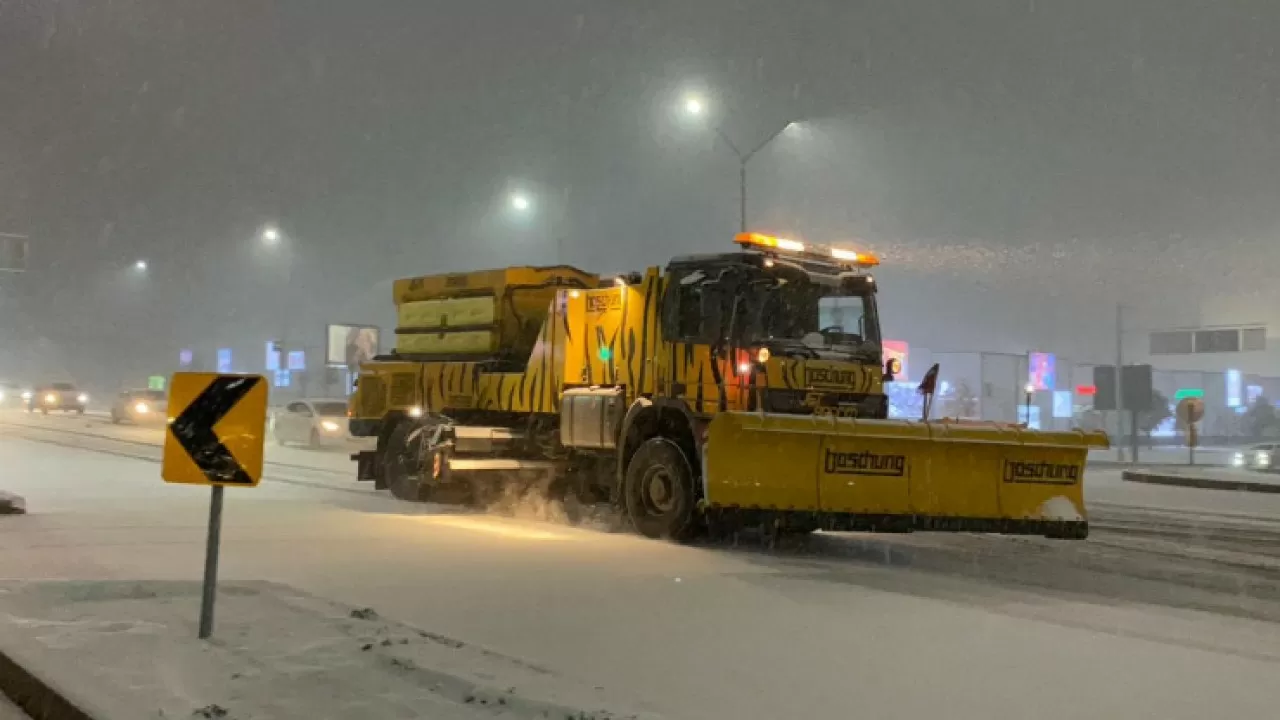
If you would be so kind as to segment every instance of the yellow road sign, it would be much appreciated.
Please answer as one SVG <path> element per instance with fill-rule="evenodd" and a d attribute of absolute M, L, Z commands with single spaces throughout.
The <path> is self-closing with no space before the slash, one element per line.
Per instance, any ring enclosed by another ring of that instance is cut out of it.
<path fill-rule="evenodd" d="M 175 373 L 170 384 L 167 427 L 162 457 L 162 478 L 169 483 L 241 487 L 255 487 L 262 477 L 267 395 L 267 385 L 263 376 L 208 373 Z"/>

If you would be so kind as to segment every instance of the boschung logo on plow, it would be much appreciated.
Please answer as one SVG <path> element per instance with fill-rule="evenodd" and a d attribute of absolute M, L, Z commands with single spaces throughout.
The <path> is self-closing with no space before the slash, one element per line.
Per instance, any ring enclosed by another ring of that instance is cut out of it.
<path fill-rule="evenodd" d="M 842 452 L 826 449 L 824 460 L 824 467 L 826 474 L 860 475 L 902 477 L 905 473 L 907 463 L 905 455 L 894 455 L 876 454 L 868 451 Z"/>
<path fill-rule="evenodd" d="M 1080 473 L 1080 466 L 1069 464 L 1059 464 L 1042 462 L 1006 461 L 1004 463 L 1004 470 L 1003 479 L 1007 483 L 1052 484 L 1073 485 L 1079 481 Z"/>

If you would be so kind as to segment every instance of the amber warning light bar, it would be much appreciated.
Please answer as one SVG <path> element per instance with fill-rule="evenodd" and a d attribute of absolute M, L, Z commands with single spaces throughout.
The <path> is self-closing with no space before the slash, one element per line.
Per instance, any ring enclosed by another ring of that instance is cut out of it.
<path fill-rule="evenodd" d="M 856 251 L 822 245 L 805 243 L 800 241 L 757 233 L 740 233 L 734 238 L 737 244 L 746 248 L 756 248 L 833 260 L 843 264 L 850 264 L 865 268 L 879 265 L 879 258 L 873 253 Z"/>

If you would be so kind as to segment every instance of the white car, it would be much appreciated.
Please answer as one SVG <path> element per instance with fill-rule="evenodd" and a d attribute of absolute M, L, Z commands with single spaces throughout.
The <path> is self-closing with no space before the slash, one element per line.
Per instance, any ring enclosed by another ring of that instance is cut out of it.
<path fill-rule="evenodd" d="M 71 383 L 53 383 L 49 385 L 38 387 L 31 393 L 23 393 L 23 398 L 28 412 L 40 412 L 47 415 L 51 410 L 66 412 L 74 412 L 83 415 L 90 396 L 78 390 Z"/>
<path fill-rule="evenodd" d="M 278 444 L 283 445 L 292 443 L 305 444 L 311 447 L 331 447 L 345 445 L 349 439 L 346 401 L 326 399 L 305 399 L 291 402 L 282 410 L 274 414 L 272 420 L 272 432 Z"/>
<path fill-rule="evenodd" d="M 165 392 L 161 390 L 140 389 L 121 392 L 113 402 L 110 412 L 111 422 L 116 423 L 129 422 L 137 425 L 152 424 L 164 425 L 167 418 L 167 404 Z"/>
<path fill-rule="evenodd" d="M 1261 471 L 1270 471 L 1280 468 L 1280 443 L 1263 443 L 1232 454 L 1231 465 L 1237 468 Z"/>

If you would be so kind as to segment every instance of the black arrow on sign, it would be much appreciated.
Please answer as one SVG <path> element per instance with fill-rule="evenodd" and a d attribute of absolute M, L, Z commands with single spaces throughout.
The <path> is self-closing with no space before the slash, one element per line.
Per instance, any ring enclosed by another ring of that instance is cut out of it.
<path fill-rule="evenodd" d="M 169 426 L 170 431 L 209 480 L 213 482 L 252 485 L 253 480 L 217 436 L 213 428 L 226 414 L 258 384 L 260 377 L 216 377 Z"/>

